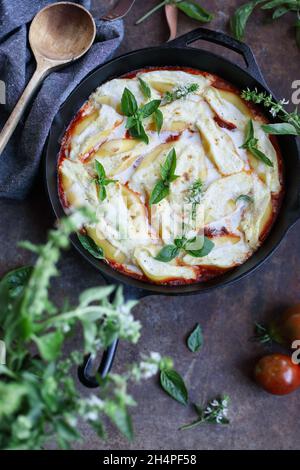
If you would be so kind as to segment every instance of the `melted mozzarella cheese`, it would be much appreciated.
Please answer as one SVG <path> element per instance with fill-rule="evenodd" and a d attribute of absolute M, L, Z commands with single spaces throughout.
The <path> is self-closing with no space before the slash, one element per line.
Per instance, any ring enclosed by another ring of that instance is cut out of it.
<path fill-rule="evenodd" d="M 224 97 L 224 92 L 220 91 L 213 87 L 208 87 L 205 91 L 203 95 L 205 99 L 208 103 L 212 109 L 220 119 L 228 123 L 232 124 L 238 128 L 242 128 L 246 125 L 248 117 L 236 106 L 236 103 L 232 103 L 232 99 L 230 102 L 228 99 L 229 91 Z M 236 94 L 231 94 L 236 98 Z"/>
<path fill-rule="evenodd" d="M 244 162 L 240 157 L 232 139 L 214 120 L 212 115 L 208 110 L 206 106 L 201 103 L 199 107 L 199 115 L 196 122 L 196 125 L 200 131 L 204 147 L 209 157 L 222 175 L 228 175 L 242 171 L 244 167 Z"/>
<path fill-rule="evenodd" d="M 175 279 L 196 280 L 196 272 L 193 267 L 183 266 L 179 266 L 172 264 L 159 261 L 154 258 L 154 255 L 157 254 L 158 248 L 149 246 L 150 247 L 138 248 L 135 250 L 134 255 L 135 259 L 139 266 L 147 277 L 153 281 L 158 282 L 164 282 L 170 280 Z"/>

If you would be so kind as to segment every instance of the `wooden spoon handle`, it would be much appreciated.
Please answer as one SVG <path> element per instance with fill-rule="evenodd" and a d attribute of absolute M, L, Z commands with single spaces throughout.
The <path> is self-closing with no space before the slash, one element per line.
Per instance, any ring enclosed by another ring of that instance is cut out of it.
<path fill-rule="evenodd" d="M 45 77 L 47 72 L 47 68 L 38 65 L 31 79 L 27 85 L 24 91 L 3 128 L 0 134 L 0 156 L 14 131 L 22 116 L 24 111 L 33 95 L 38 86 Z"/>

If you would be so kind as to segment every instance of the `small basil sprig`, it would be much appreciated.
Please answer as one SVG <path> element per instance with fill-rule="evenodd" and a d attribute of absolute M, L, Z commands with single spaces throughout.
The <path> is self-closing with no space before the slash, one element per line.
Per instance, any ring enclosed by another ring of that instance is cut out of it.
<path fill-rule="evenodd" d="M 268 166 L 273 167 L 273 164 L 271 160 L 261 151 L 257 148 L 258 139 L 254 137 L 254 129 L 252 120 L 250 119 L 247 125 L 246 130 L 246 136 L 244 144 L 239 147 L 248 150 L 255 158 L 261 161 Z"/>
<path fill-rule="evenodd" d="M 187 405 L 188 401 L 188 392 L 186 387 L 184 381 L 178 372 L 173 369 L 163 369 L 160 373 L 160 382 L 163 389 L 174 399 L 183 405 Z"/>
<path fill-rule="evenodd" d="M 161 111 L 162 110 L 156 109 L 153 114 L 154 121 L 156 128 L 157 132 L 160 133 L 163 123 L 163 115 Z M 149 99 L 151 98 L 151 89 L 147 83 L 142 79 L 139 76 L 138 78 L 141 90 L 144 96 Z"/>
<path fill-rule="evenodd" d="M 161 174 L 161 178 L 155 185 L 150 196 L 149 204 L 151 205 L 159 203 L 163 199 L 169 195 L 170 184 L 178 178 L 178 175 L 175 175 L 177 161 L 175 149 L 173 148 L 168 154 L 165 163 L 161 165 L 161 169 L 160 174 Z"/>
<path fill-rule="evenodd" d="M 189 336 L 187 340 L 187 345 L 190 351 L 196 353 L 194 352 L 198 352 L 201 348 L 203 343 L 203 338 L 201 326 L 198 323 L 196 326 Z"/>
<path fill-rule="evenodd" d="M 117 181 L 110 179 L 106 178 L 105 170 L 102 164 L 97 160 L 95 160 L 95 164 L 96 176 L 92 179 L 94 180 L 97 186 L 98 192 L 98 196 L 100 200 L 100 201 L 104 201 L 106 199 L 107 195 L 105 186 L 109 185 L 108 184 L 114 183 Z"/>
<path fill-rule="evenodd" d="M 167 5 L 172 5 L 176 7 L 188 16 L 194 19 L 203 23 L 209 22 L 213 19 L 213 15 L 202 7 L 197 3 L 192 0 L 165 0 L 160 3 L 150 10 L 138 20 L 135 24 L 138 25 L 159 9 Z"/>
<path fill-rule="evenodd" d="M 147 144 L 149 143 L 149 139 L 145 131 L 142 121 L 150 116 L 156 112 L 161 102 L 160 100 L 153 100 L 140 107 L 139 108 L 135 97 L 131 91 L 127 88 L 125 88 L 122 96 L 121 103 L 121 110 L 124 115 L 127 116 L 126 128 L 128 129 L 131 136 L 141 140 Z"/>
<path fill-rule="evenodd" d="M 184 237 L 174 240 L 174 244 L 164 246 L 156 256 L 155 259 L 162 262 L 168 262 L 177 257 L 182 249 L 188 254 L 194 257 L 203 257 L 208 255 L 214 247 L 214 243 L 208 238 L 204 236 L 203 239 L 199 237 L 194 237 L 188 240 Z M 198 249 L 191 249 L 200 244 L 203 240 L 202 246 Z"/>
<path fill-rule="evenodd" d="M 104 258 L 104 254 L 102 248 L 97 245 L 92 238 L 85 234 L 79 233 L 77 235 L 80 242 L 85 249 L 94 257 L 98 259 L 102 259 Z"/>

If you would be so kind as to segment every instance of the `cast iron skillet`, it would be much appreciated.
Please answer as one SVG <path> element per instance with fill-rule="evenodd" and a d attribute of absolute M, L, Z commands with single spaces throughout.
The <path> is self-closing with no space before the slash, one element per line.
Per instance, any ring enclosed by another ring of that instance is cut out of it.
<path fill-rule="evenodd" d="M 59 151 L 61 138 L 70 122 L 80 107 L 93 91 L 102 83 L 132 71 L 151 66 L 186 66 L 210 72 L 219 76 L 241 89 L 248 87 L 252 89 L 257 87 L 259 91 L 270 91 L 263 77 L 250 48 L 246 45 L 222 33 L 209 30 L 203 28 L 199 28 L 161 46 L 148 48 L 128 53 L 100 66 L 91 74 L 81 82 L 61 107 L 54 120 L 50 133 L 47 146 L 45 163 L 47 188 L 52 206 L 57 218 L 63 217 L 64 213 L 58 196 L 57 183 L 57 156 Z M 300 166 L 297 145 L 295 137 L 289 136 L 284 136 L 279 139 L 280 146 L 284 161 L 285 177 L 285 195 L 280 212 L 270 234 L 260 249 L 245 263 L 221 276 L 204 283 L 195 283 L 187 285 L 173 286 L 155 285 L 132 278 L 114 270 L 104 262 L 95 259 L 81 246 L 76 237 L 72 237 L 72 243 L 82 256 L 98 269 L 108 283 L 124 284 L 124 297 L 138 299 L 151 294 L 176 295 L 199 294 L 215 288 L 227 285 L 237 281 L 257 268 L 269 257 L 279 244 L 287 231 L 300 217 L 300 201 L 299 197 L 300 179 Z M 238 66 L 223 57 L 208 51 L 190 47 L 190 44 L 200 39 L 221 45 L 238 53 L 244 58 L 246 65 L 245 69 Z M 92 374 L 92 364 L 90 358 L 86 358 L 85 364 L 80 368 L 79 375 L 80 380 L 87 386 L 95 387 L 99 384 Z M 98 372 L 103 376 L 109 371 L 113 361 L 117 345 L 117 340 L 104 353 Z"/>

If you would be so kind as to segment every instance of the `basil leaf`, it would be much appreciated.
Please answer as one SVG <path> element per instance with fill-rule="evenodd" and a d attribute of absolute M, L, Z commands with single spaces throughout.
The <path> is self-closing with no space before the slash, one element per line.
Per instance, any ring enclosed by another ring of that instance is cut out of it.
<path fill-rule="evenodd" d="M 170 261 L 175 258 L 179 254 L 180 248 L 179 248 L 175 245 L 165 245 L 160 251 L 155 258 L 155 259 L 159 261 L 166 262 Z"/>
<path fill-rule="evenodd" d="M 277 0 L 273 0 L 269 2 L 268 2 L 261 7 L 261 9 L 267 10 L 268 9 L 272 9 L 283 5 L 284 3 L 292 8 L 297 8 L 298 4 L 297 0 Z"/>
<path fill-rule="evenodd" d="M 269 134 L 276 135 L 298 135 L 297 131 L 293 125 L 289 123 L 278 123 L 274 124 L 265 124 L 261 126 L 264 131 Z"/>
<path fill-rule="evenodd" d="M 215 245 L 214 244 L 210 239 L 204 236 L 204 239 L 202 248 L 195 250 L 189 250 L 185 248 L 186 252 L 192 256 L 195 257 L 202 257 L 206 256 L 211 252 Z"/>
<path fill-rule="evenodd" d="M 157 132 L 160 133 L 160 132 L 162 128 L 163 122 L 163 115 L 161 111 L 162 110 L 157 109 L 154 113 L 154 120 Z"/>
<path fill-rule="evenodd" d="M 173 148 L 168 154 L 164 163 L 161 167 L 161 176 L 164 181 L 168 181 L 170 182 L 177 178 L 177 176 L 174 174 L 176 169 L 177 159 L 175 149 Z"/>
<path fill-rule="evenodd" d="M 129 116 L 127 119 L 125 127 L 127 129 L 131 129 L 132 127 L 136 127 L 138 123 L 139 119 L 135 116 Z"/>
<path fill-rule="evenodd" d="M 101 181 L 106 176 L 105 174 L 105 170 L 102 164 L 97 160 L 95 160 L 95 168 L 98 176 Z"/>
<path fill-rule="evenodd" d="M 192 1 L 188 0 L 190 1 L 181 1 L 177 3 L 176 2 L 176 7 L 183 12 L 188 16 L 196 20 L 204 23 L 209 22 L 213 19 L 213 15 L 198 4 L 196 2 Z"/>
<path fill-rule="evenodd" d="M 149 99 L 151 98 L 151 90 L 149 86 L 142 78 L 138 77 L 138 82 L 139 80 L 140 87 L 144 96 Z"/>
<path fill-rule="evenodd" d="M 82 234 L 78 233 L 77 235 L 80 242 L 85 249 L 93 256 L 98 259 L 103 259 L 104 257 L 103 251 L 102 248 L 97 245 L 92 238 L 87 235 Z"/>
<path fill-rule="evenodd" d="M 277 19 L 279 18 L 291 10 L 291 8 L 289 7 L 281 6 L 283 7 L 276 8 L 273 13 L 272 15 L 272 19 Z"/>
<path fill-rule="evenodd" d="M 38 348 L 40 354 L 42 358 L 46 361 L 53 361 L 57 358 L 61 351 L 62 344 L 64 339 L 64 334 L 60 331 L 55 331 L 57 332 L 52 332 L 39 337 L 35 337 L 34 340 Z"/>
<path fill-rule="evenodd" d="M 175 239 L 174 241 L 175 245 L 179 248 L 182 248 L 186 242 L 188 240 L 184 237 L 180 239 Z"/>
<path fill-rule="evenodd" d="M 132 92 L 127 88 L 125 88 L 121 99 L 121 109 L 122 113 L 126 116 L 131 116 L 137 111 L 138 107 L 137 102 Z"/>
<path fill-rule="evenodd" d="M 141 121 L 137 122 L 135 126 L 130 129 L 129 130 L 130 135 L 135 138 L 141 140 L 146 144 L 150 143 L 149 142 L 149 139 L 141 122 L 139 122 Z"/>
<path fill-rule="evenodd" d="M 160 377 L 160 382 L 162 387 L 172 398 L 176 400 L 183 405 L 187 405 L 188 401 L 188 393 L 184 382 L 180 375 L 176 371 L 172 369 L 161 370 Z"/>
<path fill-rule="evenodd" d="M 189 336 L 187 340 L 187 345 L 190 351 L 196 353 L 194 352 L 198 352 L 201 348 L 203 343 L 203 338 L 201 326 L 198 323 L 192 332 Z"/>
<path fill-rule="evenodd" d="M 257 0 L 255 1 L 251 1 L 239 7 L 235 12 L 233 16 L 230 21 L 231 30 L 234 36 L 239 40 L 243 39 L 247 22 L 254 9 L 259 3 L 263 3 L 264 0 Z"/>
<path fill-rule="evenodd" d="M 100 184 L 99 186 L 98 184 L 98 197 L 100 201 L 104 201 L 106 199 L 107 195 L 106 189 L 105 189 L 104 185 Z"/>
<path fill-rule="evenodd" d="M 252 120 L 250 119 L 247 124 L 246 128 L 246 132 L 245 141 L 243 145 L 240 147 L 244 148 L 248 148 L 247 147 L 254 139 L 254 129 Z"/>
<path fill-rule="evenodd" d="M 158 108 L 161 102 L 161 100 L 153 100 L 143 105 L 145 106 L 140 107 L 139 112 L 142 118 L 144 119 L 152 115 Z"/>
<path fill-rule="evenodd" d="M 253 147 L 249 147 L 248 149 L 251 154 L 257 159 L 261 161 L 270 167 L 273 167 L 273 164 L 271 160 L 261 151 L 257 148 Z"/>
<path fill-rule="evenodd" d="M 27 266 L 13 270 L 9 272 L 1 279 L 0 284 L 0 307 L 2 311 L 7 307 L 10 301 L 18 297 L 22 293 L 24 288 L 27 284 L 30 278 L 33 267 Z"/>
<path fill-rule="evenodd" d="M 154 187 L 151 194 L 149 202 L 150 205 L 156 204 L 169 195 L 169 185 L 166 185 L 163 180 L 159 180 Z"/>
<path fill-rule="evenodd" d="M 238 196 L 235 201 L 237 202 L 241 200 L 244 201 L 248 202 L 249 203 L 253 203 L 254 201 L 252 197 L 248 195 L 242 194 Z"/>

